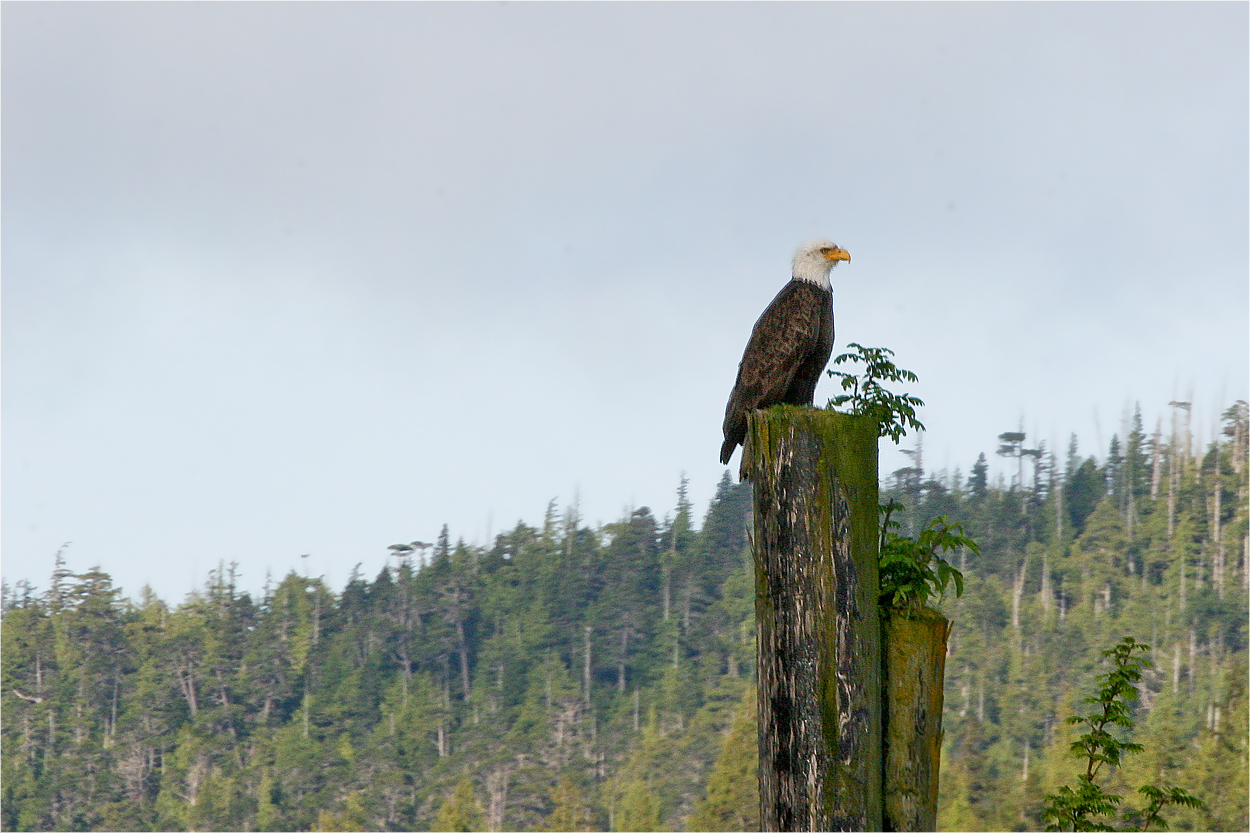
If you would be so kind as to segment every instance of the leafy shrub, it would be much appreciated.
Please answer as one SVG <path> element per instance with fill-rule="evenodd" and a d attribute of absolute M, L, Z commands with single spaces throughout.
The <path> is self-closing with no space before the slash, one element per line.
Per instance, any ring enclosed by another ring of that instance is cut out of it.
<path fill-rule="evenodd" d="M 930 521 L 915 539 L 891 532 L 900 525 L 891 519 L 891 514 L 902 507 L 892 499 L 879 509 L 884 516 L 880 534 L 880 603 L 884 608 L 902 611 L 918 610 L 931 600 L 939 600 L 953 581 L 957 597 L 963 594 L 963 574 L 943 558 L 941 554 L 964 546 L 976 554 L 980 551 L 976 542 L 965 535 L 963 523 L 950 524 L 943 515 Z"/>

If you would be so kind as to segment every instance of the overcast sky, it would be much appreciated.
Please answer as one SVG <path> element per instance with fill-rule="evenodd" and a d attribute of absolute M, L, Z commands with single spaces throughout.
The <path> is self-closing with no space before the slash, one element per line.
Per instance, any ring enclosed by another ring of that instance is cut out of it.
<path fill-rule="evenodd" d="M 578 498 L 586 522 L 613 521 L 630 505 L 670 512 L 683 471 L 701 516 L 723 470 L 717 463 L 723 408 L 752 322 L 786 280 L 796 244 L 827 236 L 853 255 L 834 274 L 837 352 L 849 342 L 888 347 L 921 378 L 926 469 L 968 469 L 981 451 L 993 457 L 997 433 L 1018 428 L 1064 453 L 1070 431 L 1100 455 L 1136 400 L 1151 429 L 1173 399 L 1193 399 L 1195 432 L 1209 441 L 1217 414 L 1248 389 L 1248 7 L 1246 3 L 778 4 L 8 4 L 2 6 L 2 575 L 45 586 L 59 545 L 75 571 L 100 563 L 130 595 L 146 583 L 176 601 L 221 560 L 239 562 L 245 587 L 304 567 L 340 588 L 355 563 L 375 575 L 390 543 L 433 539 L 443 523 L 472 543 Z M 906 461 L 885 442 L 882 476 Z"/>

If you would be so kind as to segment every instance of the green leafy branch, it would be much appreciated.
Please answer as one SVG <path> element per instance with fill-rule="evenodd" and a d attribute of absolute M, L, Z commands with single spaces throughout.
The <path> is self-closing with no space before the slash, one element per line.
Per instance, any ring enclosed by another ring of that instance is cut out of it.
<path fill-rule="evenodd" d="M 1085 725 L 1088 730 L 1072 743 L 1070 749 L 1073 755 L 1086 761 L 1085 772 L 1078 774 L 1077 789 L 1062 785 L 1056 793 L 1046 795 L 1042 819 L 1049 822 L 1046 830 L 1107 831 L 1120 829 L 1098 820 L 1099 816 L 1114 819 L 1122 798 L 1106 792 L 1094 780 L 1104 766 L 1119 768 L 1125 754 L 1141 752 L 1143 748 L 1140 744 L 1119 739 L 1109 730 L 1114 726 L 1130 732 L 1134 726 L 1130 703 L 1138 698 L 1136 683 L 1140 680 L 1142 669 L 1153 666 L 1145 657 L 1133 655 L 1135 651 L 1148 652 L 1150 647 L 1126 636 L 1113 648 L 1101 653 L 1113 660 L 1114 669 L 1097 677 L 1102 683 L 1098 695 L 1083 700 L 1099 708 L 1089 715 L 1068 717 L 1065 722 L 1074 725 Z M 1142 810 L 1126 810 L 1120 818 L 1134 829 L 1147 830 L 1153 823 L 1166 830 L 1166 822 L 1160 814 L 1163 808 L 1171 803 L 1197 809 L 1206 806 L 1201 800 L 1181 788 L 1144 786 L 1137 790 L 1149 800 Z"/>
<path fill-rule="evenodd" d="M 949 524 L 943 515 L 931 520 L 915 539 L 900 535 L 890 530 L 900 527 L 898 523 L 891 520 L 892 513 L 903 507 L 892 499 L 878 508 L 883 517 L 880 533 L 880 605 L 902 611 L 916 611 L 930 600 L 941 599 L 949 585 L 953 582 L 957 598 L 963 591 L 963 573 L 947 562 L 941 554 L 962 547 L 979 554 L 979 545 L 964 534 L 963 523 Z"/>
<path fill-rule="evenodd" d="M 879 437 L 889 436 L 896 445 L 902 436 L 906 435 L 908 428 L 923 431 L 925 426 L 916 418 L 916 408 L 925 405 L 921 399 L 907 394 L 896 394 L 883 387 L 882 382 L 918 382 L 916 373 L 896 367 L 890 359 L 895 353 L 887 348 L 866 348 L 855 342 L 847 345 L 855 351 L 841 354 L 832 361 L 836 367 L 847 363 L 862 363 L 864 367 L 862 378 L 857 374 L 828 369 L 829 376 L 839 378 L 842 390 L 850 392 L 831 397 L 826 408 L 835 409 L 850 403 L 849 413 L 874 417 L 880 424 Z"/>

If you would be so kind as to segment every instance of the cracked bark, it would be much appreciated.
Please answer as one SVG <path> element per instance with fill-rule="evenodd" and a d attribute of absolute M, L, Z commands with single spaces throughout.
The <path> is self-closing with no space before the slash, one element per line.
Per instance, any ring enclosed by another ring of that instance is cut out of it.
<path fill-rule="evenodd" d="M 761 822 L 764 830 L 881 830 L 883 825 L 882 692 L 881 628 L 878 614 L 877 463 L 877 423 L 871 419 L 813 409 L 782 406 L 751 414 L 744 457 L 754 490 Z"/>
<path fill-rule="evenodd" d="M 884 742 L 885 769 L 884 774 L 885 830 L 910 831 L 936 830 L 940 751 L 942 736 L 943 689 L 946 649 L 952 623 L 934 611 L 925 608 L 912 615 L 889 614 L 884 617 L 883 628 L 886 696 Z"/>

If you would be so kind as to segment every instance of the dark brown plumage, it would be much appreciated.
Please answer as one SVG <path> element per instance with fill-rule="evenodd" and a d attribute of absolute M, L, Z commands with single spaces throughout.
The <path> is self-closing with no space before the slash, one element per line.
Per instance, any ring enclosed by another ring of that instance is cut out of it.
<path fill-rule="evenodd" d="M 816 385 L 831 356 L 834 339 L 832 293 L 827 274 L 836 262 L 851 259 L 845 251 L 826 241 L 815 241 L 800 247 L 794 258 L 794 277 L 777 295 L 756 322 L 740 363 L 735 384 L 726 407 L 720 461 L 725 464 L 745 438 L 748 413 L 777 404 L 811 406 Z"/>

